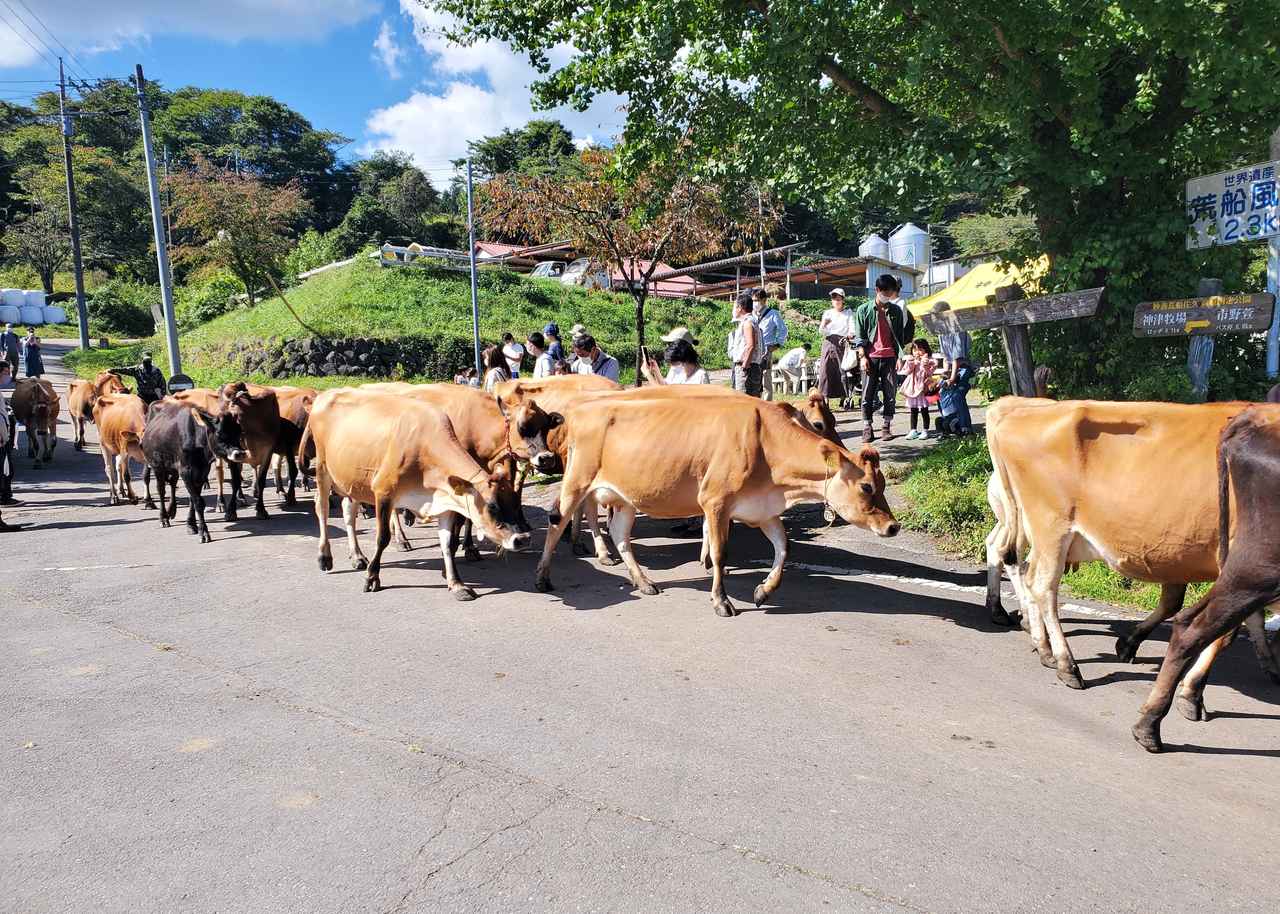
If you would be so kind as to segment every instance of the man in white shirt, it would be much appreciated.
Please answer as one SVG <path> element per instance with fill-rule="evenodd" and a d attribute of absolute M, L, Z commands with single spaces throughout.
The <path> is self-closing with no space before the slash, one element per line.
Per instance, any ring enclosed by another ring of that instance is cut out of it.
<path fill-rule="evenodd" d="M 733 319 L 736 325 L 728 339 L 727 353 L 733 368 L 733 389 L 751 396 L 758 397 L 762 394 L 762 361 L 766 352 L 762 342 L 761 332 L 752 315 L 753 303 L 750 293 L 742 292 L 736 299 L 734 304 Z"/>
<path fill-rule="evenodd" d="M 546 348 L 546 342 L 542 332 L 534 331 L 527 336 L 526 349 L 535 361 L 532 376 L 533 380 L 551 376 L 554 372 L 553 358 Z"/>
<path fill-rule="evenodd" d="M 502 352 L 508 366 L 511 378 L 518 378 L 525 350 L 523 346 L 515 341 L 513 334 L 507 332 L 502 338 Z"/>
<path fill-rule="evenodd" d="M 593 337 L 588 334 L 575 338 L 574 349 L 577 359 L 573 366 L 574 373 L 603 376 L 615 382 L 619 381 L 620 366 L 617 359 L 600 350 Z"/>
<path fill-rule="evenodd" d="M 780 358 L 775 367 L 775 371 L 783 376 L 787 388 L 793 393 L 801 393 L 802 373 L 802 368 L 811 348 L 810 344 L 806 343 L 788 351 Z"/>

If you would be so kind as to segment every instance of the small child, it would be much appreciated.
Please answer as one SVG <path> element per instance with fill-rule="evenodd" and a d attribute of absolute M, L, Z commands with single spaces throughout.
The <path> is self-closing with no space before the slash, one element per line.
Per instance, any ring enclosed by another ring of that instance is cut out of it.
<path fill-rule="evenodd" d="M 903 379 L 901 388 L 910 411 L 910 432 L 905 436 L 907 440 L 925 439 L 929 437 L 930 416 L 927 395 L 927 386 L 937 366 L 929 343 L 923 338 L 912 341 L 910 356 L 904 360 L 902 367 Z M 917 420 L 921 420 L 923 427 L 917 431 Z"/>

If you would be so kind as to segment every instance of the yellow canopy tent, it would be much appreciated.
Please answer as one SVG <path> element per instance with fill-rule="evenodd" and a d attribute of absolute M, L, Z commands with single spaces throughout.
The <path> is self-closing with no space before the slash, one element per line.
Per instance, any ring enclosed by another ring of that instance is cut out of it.
<path fill-rule="evenodd" d="M 1017 283 L 1031 296 L 1035 295 L 1039 280 L 1049 269 L 1048 256 L 1042 256 L 1027 269 L 1021 269 L 1012 266 L 1004 267 L 995 262 L 979 264 L 948 287 L 931 295 L 910 301 L 908 305 L 909 310 L 917 319 L 930 311 L 937 302 L 945 300 L 953 311 L 983 306 L 988 303 L 988 296 L 994 295 L 996 288 Z"/>

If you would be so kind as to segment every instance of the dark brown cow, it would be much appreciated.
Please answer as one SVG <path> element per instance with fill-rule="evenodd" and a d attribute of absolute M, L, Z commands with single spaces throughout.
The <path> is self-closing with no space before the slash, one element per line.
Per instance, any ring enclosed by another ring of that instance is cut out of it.
<path fill-rule="evenodd" d="M 1251 407 L 1233 418 L 1222 431 L 1218 455 L 1218 501 L 1220 572 L 1213 586 L 1203 598 L 1174 617 L 1172 636 L 1156 681 L 1132 730 L 1135 739 L 1151 753 L 1163 749 L 1159 728 L 1174 699 L 1175 687 L 1201 652 L 1235 632 L 1243 621 L 1280 601 L 1280 511 L 1275 495 L 1280 488 L 1280 420 L 1273 408 Z M 1198 708 L 1184 710 L 1184 716 L 1203 720 L 1203 701 Z M 1231 508 L 1234 503 L 1236 515 L 1232 526 Z"/>
<path fill-rule="evenodd" d="M 276 450 L 280 436 L 280 418 L 279 401 L 274 390 L 249 385 L 244 382 L 230 382 L 219 390 L 219 412 L 225 411 L 234 417 L 240 426 L 248 457 L 245 462 L 255 469 L 254 494 L 256 518 L 265 519 L 270 517 L 264 504 L 264 489 L 272 457 Z M 227 501 L 226 516 L 229 521 L 237 518 L 236 508 L 242 485 L 242 463 L 232 462 L 231 467 L 231 496 Z"/>

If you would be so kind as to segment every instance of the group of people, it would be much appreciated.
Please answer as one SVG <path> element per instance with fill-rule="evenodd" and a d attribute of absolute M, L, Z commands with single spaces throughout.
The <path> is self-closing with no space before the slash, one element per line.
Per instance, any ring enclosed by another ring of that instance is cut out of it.
<path fill-rule="evenodd" d="M 972 381 L 969 334 L 955 326 L 939 335 L 940 363 L 926 339 L 914 337 L 915 320 L 901 297 L 901 282 L 892 274 L 883 274 L 875 281 L 875 295 L 852 310 L 847 309 L 843 288 L 830 292 L 831 307 L 823 313 L 818 329 L 823 339 L 818 371 L 820 393 L 852 407 L 853 393 L 845 378 L 853 376 L 860 378 L 860 396 L 863 421 L 862 442 L 875 442 L 874 418 L 877 411 L 882 414 L 881 437 L 891 440 L 897 395 L 901 387 L 910 416 L 909 439 L 929 437 L 930 407 L 936 402 L 939 408 L 938 430 L 942 436 L 969 434 L 973 430 L 965 398 Z M 941 302 L 934 312 L 942 315 L 949 309 Z"/>
<path fill-rule="evenodd" d="M 542 330 L 529 333 L 521 344 L 510 331 L 504 334 L 500 343 L 487 346 L 481 353 L 482 375 L 471 367 L 455 374 L 455 382 L 492 391 L 498 383 L 523 377 L 535 379 L 556 375 L 579 374 L 597 374 L 618 382 L 621 368 L 617 359 L 603 351 L 595 339 L 582 324 L 575 324 L 571 332 L 569 351 L 565 350 L 558 325 L 549 321 Z M 532 366 L 528 374 L 524 374 L 526 360 L 531 360 Z"/>
<path fill-rule="evenodd" d="M 19 337 L 11 323 L 5 323 L 3 332 L 0 332 L 0 352 L 4 361 L 10 365 L 11 378 L 17 378 L 20 366 L 25 363 L 27 377 L 42 377 L 44 370 L 40 340 L 33 327 L 28 327 L 26 337 Z"/>

